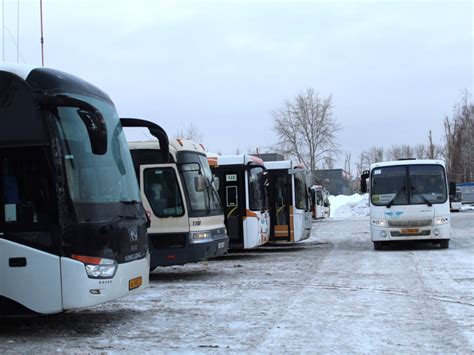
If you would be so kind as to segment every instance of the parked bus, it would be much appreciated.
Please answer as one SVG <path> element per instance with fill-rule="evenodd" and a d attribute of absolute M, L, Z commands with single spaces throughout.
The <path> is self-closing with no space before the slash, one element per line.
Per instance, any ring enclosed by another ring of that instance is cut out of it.
<path fill-rule="evenodd" d="M 230 155 L 228 156 L 208 157 L 212 170 L 219 182 L 219 196 L 224 206 L 225 214 L 225 220 L 229 237 L 231 249 L 251 249 L 265 244 L 269 239 L 269 234 L 270 218 L 266 196 L 266 179 L 265 168 L 262 160 L 250 155 Z"/>
<path fill-rule="evenodd" d="M 462 204 L 474 205 L 474 182 L 466 182 L 464 183 L 460 183 L 456 184 L 457 189 L 461 192 L 462 196 L 462 201 L 461 199 Z"/>
<path fill-rule="evenodd" d="M 197 262 L 220 256 L 227 252 L 229 241 L 224 223 L 224 216 L 222 208 L 207 160 L 205 151 L 201 145 L 185 139 L 177 139 L 169 142 L 169 153 L 162 154 L 161 146 L 165 145 L 157 141 L 141 142 L 130 142 L 129 144 L 139 182 L 143 203 L 151 218 L 151 225 L 148 231 L 151 258 L 150 269 L 154 269 L 158 266 L 180 265 L 192 262 Z"/>
<path fill-rule="evenodd" d="M 384 245 L 400 241 L 412 240 L 439 243 L 441 248 L 448 248 L 450 237 L 450 209 L 448 195 L 448 187 L 444 161 L 436 160 L 411 160 L 390 161 L 375 163 L 370 166 L 370 170 L 364 172 L 361 178 L 361 192 L 367 192 L 367 178 L 370 182 L 370 218 L 371 236 L 375 250 L 380 250 Z"/>
<path fill-rule="evenodd" d="M 0 64 L 0 295 L 0 317 L 58 313 L 63 311 L 92 306 L 124 296 L 148 285 L 149 264 L 146 231 L 147 221 L 133 169 L 132 161 L 116 110 L 108 95 L 92 85 L 74 76 L 51 69 Z"/>
<path fill-rule="evenodd" d="M 462 207 L 462 194 L 460 190 L 456 190 L 455 194 L 449 196 L 450 206 L 450 211 L 454 212 L 458 212 L 461 211 Z"/>
<path fill-rule="evenodd" d="M 309 200 L 308 184 L 308 171 L 300 164 L 295 163 L 289 159 L 284 161 L 270 161 L 264 163 L 267 170 L 269 183 L 269 197 L 271 222 L 270 237 L 270 242 L 275 243 L 293 243 L 309 238 L 311 231 L 311 212 Z"/>
<path fill-rule="evenodd" d="M 315 219 L 319 219 L 326 218 L 330 216 L 330 208 L 329 193 L 323 186 L 319 185 L 313 185 L 310 189 L 312 217 Z"/>

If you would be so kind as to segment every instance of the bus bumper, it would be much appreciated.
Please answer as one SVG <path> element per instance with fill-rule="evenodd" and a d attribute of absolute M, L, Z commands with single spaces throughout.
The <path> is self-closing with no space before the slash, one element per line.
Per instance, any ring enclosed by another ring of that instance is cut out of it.
<path fill-rule="evenodd" d="M 397 241 L 420 240 L 428 241 L 432 240 L 434 241 L 444 239 L 450 239 L 450 222 L 445 224 L 436 226 L 431 226 L 420 228 L 418 233 L 408 234 L 409 233 L 404 233 L 403 229 L 397 228 L 387 228 L 371 225 L 371 236 L 373 242 L 378 241 L 382 242 L 387 241 Z"/>
<path fill-rule="evenodd" d="M 113 278 L 107 279 L 97 279 L 89 278 L 86 273 L 84 264 L 78 261 L 68 258 L 61 258 L 63 305 L 63 310 L 69 310 L 89 307 L 125 296 L 142 289 L 148 286 L 149 278 L 149 263 L 148 258 L 144 258 L 126 263 L 118 264 L 116 272 Z"/>
<path fill-rule="evenodd" d="M 206 260 L 210 258 L 218 257 L 223 255 L 227 252 L 229 245 L 229 240 L 226 235 L 219 238 L 191 243 L 188 239 L 183 245 L 178 247 L 154 247 L 152 242 L 150 243 L 151 263 L 150 270 L 152 270 L 159 266 L 183 265 L 187 263 L 198 262 Z M 159 234 L 155 237 L 159 238 Z"/>

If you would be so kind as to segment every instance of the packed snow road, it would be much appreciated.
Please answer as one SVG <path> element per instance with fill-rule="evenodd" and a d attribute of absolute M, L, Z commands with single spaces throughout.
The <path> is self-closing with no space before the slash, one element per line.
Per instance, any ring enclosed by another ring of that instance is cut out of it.
<path fill-rule="evenodd" d="M 0 326 L 0 352 L 143 352 L 207 352 L 240 351 L 261 353 L 328 352 L 360 352 L 417 353 L 421 352 L 458 353 L 474 352 L 474 212 L 453 213 L 451 245 L 449 249 L 441 249 L 436 245 L 406 244 L 376 252 L 372 248 L 367 217 L 352 219 L 332 219 L 314 223 L 311 240 L 293 247 L 271 247 L 251 252 L 233 254 L 207 263 L 160 269 L 151 274 L 151 287 L 140 294 L 85 311 L 32 319 L 1 321 Z"/>

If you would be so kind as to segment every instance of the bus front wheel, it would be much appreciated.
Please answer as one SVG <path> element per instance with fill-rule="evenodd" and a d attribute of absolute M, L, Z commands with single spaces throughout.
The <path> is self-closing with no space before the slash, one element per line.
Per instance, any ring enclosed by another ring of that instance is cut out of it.
<path fill-rule="evenodd" d="M 374 246 L 374 250 L 382 250 L 383 244 L 383 242 L 379 241 L 375 241 L 373 242 Z"/>

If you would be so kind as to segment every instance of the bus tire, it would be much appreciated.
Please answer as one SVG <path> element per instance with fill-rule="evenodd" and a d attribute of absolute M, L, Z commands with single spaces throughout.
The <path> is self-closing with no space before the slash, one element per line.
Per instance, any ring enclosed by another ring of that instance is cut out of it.
<path fill-rule="evenodd" d="M 374 246 L 374 250 L 382 250 L 383 244 L 383 242 L 379 241 L 375 241 L 373 242 Z"/>
<path fill-rule="evenodd" d="M 445 240 L 441 240 L 440 243 L 440 248 L 443 249 L 448 249 L 449 247 L 449 239 L 443 239 Z"/>

